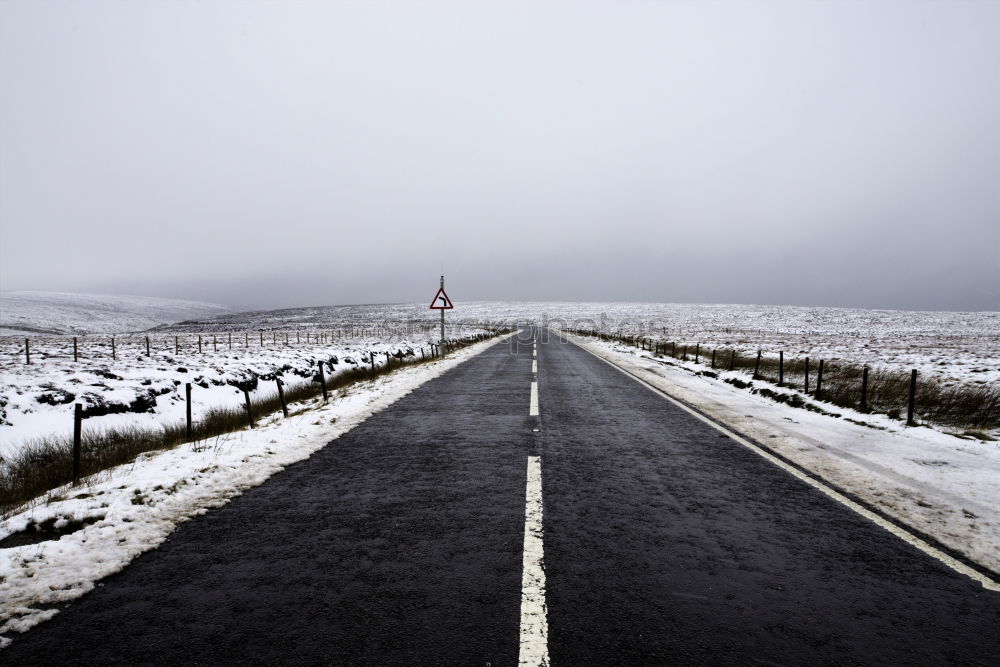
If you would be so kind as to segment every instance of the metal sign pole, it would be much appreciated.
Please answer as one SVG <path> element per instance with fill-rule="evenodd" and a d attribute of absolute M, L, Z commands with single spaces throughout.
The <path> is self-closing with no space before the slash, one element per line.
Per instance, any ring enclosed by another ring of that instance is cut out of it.
<path fill-rule="evenodd" d="M 454 308 L 453 304 L 444 290 L 444 277 L 442 274 L 440 282 L 440 286 L 438 291 L 430 305 L 430 309 L 436 309 L 441 310 L 440 337 L 438 348 L 442 355 L 447 346 L 445 335 L 445 310 Z"/>

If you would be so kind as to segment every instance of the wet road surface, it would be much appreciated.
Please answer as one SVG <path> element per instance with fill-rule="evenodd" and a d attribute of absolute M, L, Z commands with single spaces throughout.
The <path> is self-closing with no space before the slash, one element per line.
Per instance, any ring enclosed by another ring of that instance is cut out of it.
<path fill-rule="evenodd" d="M 181 525 L 169 540 L 0 653 L 3 664 L 238 664 L 503 665 L 550 660 L 552 664 L 1000 664 L 1000 595 L 950 569 L 763 459 L 582 349 L 541 332 L 524 331 L 428 383 L 314 454 L 227 504 Z"/>

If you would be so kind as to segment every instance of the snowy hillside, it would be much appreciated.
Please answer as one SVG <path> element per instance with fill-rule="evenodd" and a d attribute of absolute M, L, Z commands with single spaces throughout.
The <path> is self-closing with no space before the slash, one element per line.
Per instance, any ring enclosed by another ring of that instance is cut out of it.
<path fill-rule="evenodd" d="M 770 356 L 778 353 L 846 361 L 905 370 L 917 367 L 923 375 L 947 382 L 1000 382 L 1000 312 L 961 312 L 882 310 L 851 308 L 779 306 L 771 305 L 579 302 L 459 302 L 447 316 L 448 326 L 511 325 L 533 324 L 567 329 L 592 329 L 634 336 L 653 336 L 682 345 L 696 343 L 754 354 L 759 350 Z M 351 335 L 411 337 L 415 331 L 434 330 L 438 315 L 424 303 L 316 307 L 240 313 L 160 327 L 162 331 L 189 335 L 266 330 L 335 330 Z"/>
<path fill-rule="evenodd" d="M 229 308 L 221 305 L 202 302 L 145 297 L 23 291 L 0 291 L 0 335 L 115 333 L 145 330 L 158 325 L 190 319 L 206 318 L 231 312 Z"/>

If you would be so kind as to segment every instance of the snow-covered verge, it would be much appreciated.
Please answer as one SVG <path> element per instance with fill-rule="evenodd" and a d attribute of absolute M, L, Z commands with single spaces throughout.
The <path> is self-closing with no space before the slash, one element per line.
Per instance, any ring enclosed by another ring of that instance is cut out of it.
<path fill-rule="evenodd" d="M 211 408 L 242 406 L 242 390 L 275 392 L 275 377 L 288 384 L 313 381 L 321 361 L 327 378 L 356 367 L 387 364 L 386 354 L 400 358 L 421 358 L 421 343 L 428 355 L 431 349 L 425 341 L 405 340 L 388 343 L 369 338 L 346 339 L 324 343 L 297 341 L 293 333 L 288 344 L 267 337 L 263 346 L 256 340 L 239 337 L 230 350 L 227 337 L 214 346 L 211 337 L 204 341 L 199 354 L 196 339 L 186 339 L 177 354 L 173 337 L 154 339 L 150 356 L 146 356 L 144 336 L 116 341 L 116 359 L 112 359 L 110 338 L 88 341 L 78 362 L 64 352 L 44 356 L 44 343 L 32 353 L 33 363 L 26 365 L 22 347 L 0 344 L 0 458 L 11 455 L 29 439 L 72 433 L 73 403 L 83 404 L 86 430 L 128 426 L 147 428 L 184 419 L 186 405 L 184 384 L 191 383 L 194 421 Z M 54 346 L 57 339 L 50 339 L 46 345 Z"/>
<path fill-rule="evenodd" d="M 507 337 L 498 337 L 456 351 L 442 359 L 403 369 L 372 382 L 356 384 L 338 392 L 326 406 L 315 400 L 312 407 L 284 419 L 275 414 L 259 422 L 258 428 L 141 456 L 132 464 L 120 466 L 85 479 L 80 486 L 56 489 L 31 507 L 0 522 L 0 540 L 16 535 L 30 535 L 37 525 L 53 529 L 82 526 L 74 532 L 38 544 L 0 548 L 0 647 L 10 644 L 12 633 L 22 632 L 58 613 L 59 607 L 93 589 L 99 580 L 120 570 L 136 556 L 159 545 L 180 522 L 225 503 L 248 488 L 258 485 L 287 465 L 299 461 L 423 384 Z"/>
<path fill-rule="evenodd" d="M 228 307 L 211 303 L 147 297 L 26 291 L 5 291 L 0 294 L 0 335 L 74 334 L 140 331 L 162 324 L 188 319 L 213 317 L 231 312 Z"/>
<path fill-rule="evenodd" d="M 724 381 L 728 379 L 747 380 L 746 374 L 719 372 L 717 379 L 702 374 L 706 366 L 673 359 L 655 359 L 651 353 L 627 345 L 585 337 L 562 334 L 588 350 L 635 375 L 668 394 L 691 405 L 731 429 L 767 447 L 813 473 L 990 570 L 1000 575 L 1000 442 L 963 439 L 929 427 L 907 427 L 884 416 L 865 414 L 817 402 L 803 395 L 805 402 L 841 416 L 819 413 L 778 403 L 751 391 L 766 387 L 783 394 L 797 392 L 762 381 L 753 381 L 753 386 L 741 389 Z"/>

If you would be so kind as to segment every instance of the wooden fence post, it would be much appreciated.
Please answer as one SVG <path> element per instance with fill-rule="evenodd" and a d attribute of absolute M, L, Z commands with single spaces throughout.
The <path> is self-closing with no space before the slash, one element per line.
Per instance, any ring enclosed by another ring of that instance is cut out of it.
<path fill-rule="evenodd" d="M 907 417 L 907 426 L 915 426 L 918 424 L 914 421 L 915 399 L 918 369 L 912 369 L 909 391 L 909 395 Z"/>
<path fill-rule="evenodd" d="M 808 355 L 805 359 L 805 370 L 804 391 L 807 395 L 809 391 L 809 359 Z"/>
<path fill-rule="evenodd" d="M 322 361 L 318 361 L 319 374 L 323 397 L 325 403 L 328 399 L 328 393 L 325 380 L 325 375 Z"/>
<path fill-rule="evenodd" d="M 179 355 L 179 337 L 175 335 L 175 355 Z"/>
<path fill-rule="evenodd" d="M 82 427 L 82 404 L 76 402 L 74 410 L 74 432 L 72 482 L 74 486 L 78 484 L 79 478 L 81 474 Z"/>
<path fill-rule="evenodd" d="M 699 363 L 700 353 L 700 343 L 697 343 L 696 345 L 695 360 L 695 364 Z"/>
<path fill-rule="evenodd" d="M 761 360 L 762 352 L 763 351 L 759 350 L 756 359 L 755 368 L 752 376 L 754 379 L 758 378 L 760 362 Z"/>
<path fill-rule="evenodd" d="M 186 407 L 186 432 L 188 440 L 192 440 L 192 387 L 191 383 L 185 383 Z"/>
<path fill-rule="evenodd" d="M 276 381 L 279 398 L 281 404 L 283 415 L 286 419 L 288 416 L 288 411 L 283 390 L 283 382 L 279 377 L 275 377 Z"/>
<path fill-rule="evenodd" d="M 30 354 L 29 339 L 25 337 L 25 347 L 26 365 L 30 365 Z"/>
<path fill-rule="evenodd" d="M 861 394 L 861 412 L 868 412 L 867 396 L 869 368 L 866 366 L 863 368 Z"/>
<path fill-rule="evenodd" d="M 213 335 L 213 352 L 217 352 L 217 335 Z"/>
<path fill-rule="evenodd" d="M 369 353 L 370 364 L 371 372 L 371 379 L 373 382 L 376 376 L 375 368 L 374 353 Z"/>
<path fill-rule="evenodd" d="M 736 355 L 736 351 L 734 347 L 731 351 L 731 354 L 728 371 L 732 371 L 734 368 L 735 361 Z"/>
<path fill-rule="evenodd" d="M 74 362 L 78 362 L 78 341 L 77 337 L 73 337 L 73 346 Z"/>
<path fill-rule="evenodd" d="M 248 332 L 245 332 L 245 348 L 247 348 L 249 347 L 248 338 Z"/>
<path fill-rule="evenodd" d="M 116 349 L 115 338 L 113 335 L 111 338 L 111 354 L 113 361 L 116 360 Z"/>
<path fill-rule="evenodd" d="M 784 381 L 783 356 L 783 351 L 779 351 L 779 385 L 782 385 Z"/>
<path fill-rule="evenodd" d="M 146 352 L 146 356 L 149 357 L 150 355 L 150 340 L 148 336 L 146 336 L 145 339 Z"/>
<path fill-rule="evenodd" d="M 674 342 L 671 342 L 671 356 L 672 358 L 676 358 L 676 347 Z"/>
<path fill-rule="evenodd" d="M 200 334 L 198 337 L 198 350 L 199 354 L 202 354 L 202 337 Z"/>
<path fill-rule="evenodd" d="M 820 400 L 821 396 L 823 374 L 824 360 L 820 359 L 818 367 L 817 378 L 816 390 L 814 395 L 817 400 Z"/>
<path fill-rule="evenodd" d="M 716 364 L 716 349 L 713 348 L 712 352 L 711 361 L 711 368 L 714 369 Z"/>
<path fill-rule="evenodd" d="M 262 329 L 259 333 L 260 333 L 260 346 L 263 347 L 264 345 L 264 333 Z"/>
<path fill-rule="evenodd" d="M 248 390 L 244 388 L 245 403 L 245 407 L 249 424 L 249 428 L 254 429 L 255 427 L 252 412 L 251 403 Z"/>

